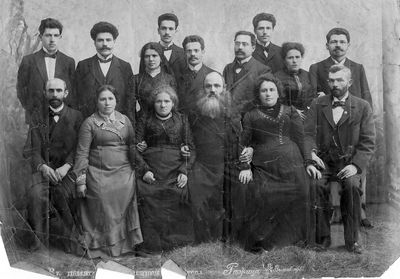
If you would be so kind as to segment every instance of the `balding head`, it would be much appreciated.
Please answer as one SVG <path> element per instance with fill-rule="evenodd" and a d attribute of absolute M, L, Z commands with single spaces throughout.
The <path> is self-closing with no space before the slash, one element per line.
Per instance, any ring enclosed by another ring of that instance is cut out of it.
<path fill-rule="evenodd" d="M 213 71 L 206 75 L 204 81 L 203 86 L 206 93 L 208 95 L 210 94 L 219 95 L 224 91 L 225 87 L 225 82 L 223 76 L 217 72 Z"/>
<path fill-rule="evenodd" d="M 51 107 L 56 108 L 60 107 L 63 103 L 64 99 L 66 98 L 68 94 L 68 90 L 66 88 L 66 84 L 64 80 L 57 78 L 53 78 L 55 79 L 51 79 L 46 82 L 45 96 L 48 102 Z"/>

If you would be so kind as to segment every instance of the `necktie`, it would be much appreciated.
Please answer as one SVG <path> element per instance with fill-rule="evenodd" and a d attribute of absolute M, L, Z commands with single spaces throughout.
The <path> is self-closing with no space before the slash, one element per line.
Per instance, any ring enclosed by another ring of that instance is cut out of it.
<path fill-rule="evenodd" d="M 236 74 L 239 74 L 247 62 L 246 62 L 242 64 L 238 62 L 235 64 L 235 65 L 234 69 Z"/>
<path fill-rule="evenodd" d="M 332 105 L 333 108 L 340 107 L 338 106 L 345 107 L 345 101 L 334 101 Z"/>
<path fill-rule="evenodd" d="M 101 57 L 97 57 L 99 62 L 102 63 L 108 63 L 112 61 L 112 57 L 108 59 L 104 59 L 106 60 L 99 58 Z"/>
<path fill-rule="evenodd" d="M 61 114 L 61 111 L 55 112 L 53 110 L 49 109 L 49 116 L 53 117 L 58 116 L 62 115 Z"/>
<path fill-rule="evenodd" d="M 47 56 L 47 58 L 51 58 L 56 59 L 57 52 L 53 54 L 49 54 L 45 52 L 44 55 L 45 59 Z"/>
<path fill-rule="evenodd" d="M 165 47 L 163 47 L 163 51 L 167 51 L 172 50 L 172 44 L 171 46 Z"/>

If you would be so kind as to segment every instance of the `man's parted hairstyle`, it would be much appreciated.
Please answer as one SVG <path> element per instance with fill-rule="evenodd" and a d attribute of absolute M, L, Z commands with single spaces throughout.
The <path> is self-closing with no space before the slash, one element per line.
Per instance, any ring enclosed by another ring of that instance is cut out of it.
<path fill-rule="evenodd" d="M 245 35 L 250 37 L 252 47 L 253 46 L 257 45 L 256 44 L 256 38 L 254 34 L 248 31 L 244 31 L 242 30 L 235 33 L 234 41 L 235 39 L 236 41 L 237 36 L 241 35 Z"/>
<path fill-rule="evenodd" d="M 327 43 L 329 43 L 330 39 L 332 35 L 345 35 L 347 39 L 347 42 L 350 43 L 350 35 L 347 29 L 337 27 L 332 29 L 327 33 L 326 38 Z"/>
<path fill-rule="evenodd" d="M 204 39 L 201 37 L 197 35 L 190 35 L 185 37 L 182 43 L 184 50 L 186 50 L 186 46 L 188 43 L 192 43 L 196 42 L 200 43 L 202 51 L 205 47 Z"/>
<path fill-rule="evenodd" d="M 99 87 L 96 91 L 96 105 L 98 100 L 98 99 L 101 93 L 105 91 L 110 91 L 114 96 L 118 105 L 119 101 L 119 94 L 115 87 L 111 85 L 106 84 Z"/>
<path fill-rule="evenodd" d="M 165 13 L 161 15 L 158 18 L 158 27 L 160 27 L 162 21 L 167 20 L 176 22 L 175 23 L 175 30 L 178 27 L 179 23 L 178 17 L 175 14 L 171 13 Z"/>
<path fill-rule="evenodd" d="M 286 57 L 286 56 L 289 51 L 294 49 L 299 51 L 302 57 L 304 56 L 305 50 L 304 46 L 300 43 L 296 42 L 286 42 L 282 44 L 281 51 L 281 56 L 284 60 Z"/>
<path fill-rule="evenodd" d="M 343 65 L 339 64 L 335 64 L 333 65 L 329 68 L 328 73 L 335 73 L 341 71 L 343 71 L 349 79 L 350 81 L 351 77 L 351 70 L 347 67 Z"/>
<path fill-rule="evenodd" d="M 108 22 L 99 22 L 95 24 L 90 31 L 90 35 L 93 40 L 95 41 L 98 34 L 101 33 L 108 33 L 112 34 L 114 40 L 117 39 L 117 38 L 119 34 L 118 29 L 112 24 Z"/>
<path fill-rule="evenodd" d="M 276 23 L 276 19 L 273 14 L 265 13 L 259 13 L 254 17 L 252 22 L 254 27 L 254 29 L 256 29 L 258 25 L 259 21 L 268 21 L 272 23 L 273 28 L 275 27 Z"/>
<path fill-rule="evenodd" d="M 256 86 L 255 86 L 253 94 L 254 98 L 254 103 L 259 104 L 260 104 L 260 100 L 259 95 L 260 97 L 260 91 L 261 85 L 265 82 L 271 82 L 275 84 L 277 88 L 279 98 L 280 96 L 281 98 L 283 90 L 283 86 L 280 80 L 270 73 L 266 74 L 264 74 L 259 76 L 256 80 Z"/>
<path fill-rule="evenodd" d="M 48 28 L 55 29 L 55 28 L 59 29 L 60 35 L 62 34 L 63 26 L 59 21 L 53 18 L 48 18 L 41 20 L 41 22 L 39 28 L 38 28 L 40 36 L 41 34 L 42 36 L 46 28 Z"/>

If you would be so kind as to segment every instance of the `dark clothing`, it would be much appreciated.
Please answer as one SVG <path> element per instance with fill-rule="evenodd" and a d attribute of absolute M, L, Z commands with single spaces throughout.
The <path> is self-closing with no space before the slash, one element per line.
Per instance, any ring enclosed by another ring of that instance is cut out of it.
<path fill-rule="evenodd" d="M 187 67 L 182 71 L 180 76 L 177 77 L 178 90 L 179 106 L 179 110 L 185 113 L 192 112 L 196 107 L 196 103 L 198 99 L 198 94 L 201 89 L 203 89 L 203 85 L 205 77 L 207 74 L 213 71 L 212 69 L 203 64 L 203 65 L 197 73 L 192 71 Z"/>
<path fill-rule="evenodd" d="M 133 94 L 132 84 L 133 82 L 133 72 L 130 64 L 118 58 L 114 54 L 106 78 L 104 75 L 100 67 L 97 54 L 80 62 L 79 62 L 75 73 L 76 81 L 76 95 L 74 98 L 74 107 L 81 111 L 85 118 L 97 111 L 96 103 L 97 101 L 95 92 L 100 86 L 108 84 L 114 86 L 118 94 L 118 101 L 116 110 L 125 113 L 128 97 Z"/>
<path fill-rule="evenodd" d="M 225 230 L 229 230 L 232 218 L 232 204 L 238 206 L 238 202 L 231 203 L 231 199 L 230 195 L 231 191 L 237 191 L 238 177 L 239 172 L 238 163 L 238 157 L 241 150 L 239 146 L 239 139 L 241 131 L 241 125 L 239 120 L 233 120 L 227 117 L 220 117 L 213 119 L 209 117 L 195 114 L 192 118 L 191 123 L 191 127 L 196 148 L 196 160 L 189 178 L 189 189 L 194 222 L 196 241 L 201 242 L 217 240 L 221 240 L 223 236 L 223 227 L 225 219 Z M 232 199 L 242 199 L 242 195 L 232 195 Z M 229 231 L 224 231 L 227 235 Z"/>
<path fill-rule="evenodd" d="M 281 82 L 283 86 L 283 91 L 280 97 L 282 103 L 286 105 L 293 106 L 297 109 L 302 110 L 307 110 L 311 103 L 313 99 L 317 97 L 316 93 L 313 91 L 311 86 L 308 72 L 302 69 L 299 70 L 296 74 L 288 72 L 286 68 L 283 70 L 278 71 L 275 75 Z"/>
<path fill-rule="evenodd" d="M 168 59 L 168 64 L 170 68 L 171 68 L 173 72 L 175 77 L 179 77 L 186 66 L 186 56 L 184 51 L 183 48 L 179 47 L 174 44 L 172 44 L 171 49 L 172 47 L 172 51 L 169 61 Z"/>
<path fill-rule="evenodd" d="M 295 108 L 281 105 L 277 117 L 269 116 L 264 109 L 255 108 L 246 114 L 243 123 L 243 133 L 241 141 L 243 146 L 251 146 L 254 150 L 252 165 L 253 179 L 247 187 L 246 196 L 246 220 L 244 228 L 239 237 L 245 248 L 249 250 L 260 247 L 267 249 L 293 244 L 306 239 L 309 222 L 308 213 L 308 181 L 303 164 L 304 140 L 304 132 L 301 119 Z"/>
<path fill-rule="evenodd" d="M 49 117 L 47 108 L 43 110 L 43 114 L 33 116 L 24 150 L 24 157 L 30 158 L 33 173 L 32 184 L 28 191 L 29 200 L 28 205 L 28 214 L 29 222 L 40 241 L 46 242 L 49 234 L 59 234 L 63 235 L 62 242 L 64 242 L 66 249 L 70 250 L 68 240 L 73 238 L 73 234 L 78 232 L 75 230 L 76 222 L 75 193 L 74 177 L 71 172 L 68 172 L 61 182 L 55 185 L 42 176 L 38 169 L 40 165 L 45 164 L 54 170 L 62 166 L 67 163 L 72 166 L 74 162 L 74 156 L 76 148 L 79 128 L 83 119 L 81 113 L 65 105 L 61 112 L 58 122 L 54 121 L 53 117 Z M 54 207 L 61 218 L 63 227 L 55 231 L 49 225 L 49 209 Z"/>
<path fill-rule="evenodd" d="M 243 65 L 243 67 L 239 73 L 236 73 L 235 71 L 237 64 L 236 60 L 229 64 L 224 68 L 223 75 L 226 83 L 227 89 L 231 93 L 233 106 L 240 114 L 244 114 L 249 108 L 254 98 L 254 90 L 256 85 L 255 83 L 258 77 L 263 74 L 270 73 L 271 69 L 255 59 L 251 58 L 248 62 Z"/>
<path fill-rule="evenodd" d="M 281 47 L 278 46 L 272 43 L 269 44 L 268 49 L 268 58 L 264 53 L 264 47 L 256 42 L 256 47 L 254 52 L 253 53 L 253 57 L 260 62 L 265 65 L 271 68 L 272 73 L 276 73 L 284 68 L 284 65 L 283 60 L 281 56 Z"/>
<path fill-rule="evenodd" d="M 184 115 L 174 112 L 172 117 L 164 121 L 158 119 L 153 115 L 149 115 L 145 120 L 138 123 L 136 138 L 137 142 L 146 141 L 148 148 L 139 156 L 138 175 L 137 183 L 138 187 L 140 222 L 144 238 L 144 242 L 141 248 L 150 251 L 163 251 L 190 244 L 194 241 L 193 230 L 193 225 L 188 202 L 188 186 L 181 188 L 177 188 L 177 181 L 178 175 L 182 173 L 187 175 L 196 157 L 191 134 L 187 119 Z M 181 158 L 180 149 L 182 145 L 188 145 L 191 153 L 190 159 Z M 151 171 L 154 175 L 155 181 L 152 185 L 143 181 L 143 176 L 147 171 Z"/>
<path fill-rule="evenodd" d="M 323 179 L 317 182 L 316 196 L 317 208 L 317 241 L 330 234 L 330 227 L 329 223 L 330 215 L 330 207 L 328 195 L 330 189 L 326 189 L 326 181 L 337 181 L 336 175 L 345 166 L 351 164 L 355 165 L 358 169 L 359 173 L 347 179 L 338 181 L 342 185 L 341 202 L 341 206 L 344 225 L 346 245 L 350 246 L 354 244 L 358 239 L 360 208 L 360 181 L 359 174 L 365 172 L 370 159 L 374 152 L 375 140 L 375 129 L 371 107 L 367 102 L 350 94 L 345 103 L 343 115 L 337 124 L 334 123 L 332 109 L 332 96 L 328 95 L 315 99 L 312 103 L 305 122 L 305 156 L 307 160 L 311 160 L 311 152 L 314 150 L 320 158 L 324 161 L 327 168 L 323 173 Z"/>
<path fill-rule="evenodd" d="M 129 95 L 127 102 L 127 115 L 133 122 L 135 114 L 136 114 L 136 120 L 148 114 L 149 110 L 151 110 L 151 94 L 154 89 L 160 86 L 164 85 L 171 86 L 175 91 L 177 88 L 176 82 L 174 76 L 163 71 L 162 70 L 159 74 L 154 77 L 152 77 L 147 73 L 138 74 L 134 76 L 133 83 L 133 90 L 134 94 Z M 136 100 L 140 106 L 140 111 L 136 113 Z"/>
<path fill-rule="evenodd" d="M 48 79 L 44 57 L 45 53 L 43 49 L 31 54 L 23 57 L 23 58 L 18 71 L 17 82 L 17 96 L 26 112 L 25 116 L 27 124 L 30 124 L 31 116 L 34 112 L 39 113 L 42 111 L 42 104 L 46 103 L 44 99 L 44 92 L 46 83 Z M 74 95 L 74 83 L 75 63 L 74 59 L 58 51 L 56 57 L 54 78 L 59 78 L 65 81 L 69 92 L 70 93 L 66 100 L 66 104 L 72 104 L 72 98 Z"/>
<path fill-rule="evenodd" d="M 359 64 L 347 58 L 343 64 L 351 70 L 352 78 L 352 84 L 349 89 L 350 93 L 355 96 L 361 98 L 365 100 L 372 106 L 372 100 L 364 68 L 362 64 Z M 326 95 L 330 93 L 329 83 L 327 82 L 328 78 L 328 72 L 330 67 L 335 64 L 331 57 L 328 57 L 327 59 L 311 65 L 309 70 L 310 80 L 314 93 L 320 92 L 324 92 Z"/>

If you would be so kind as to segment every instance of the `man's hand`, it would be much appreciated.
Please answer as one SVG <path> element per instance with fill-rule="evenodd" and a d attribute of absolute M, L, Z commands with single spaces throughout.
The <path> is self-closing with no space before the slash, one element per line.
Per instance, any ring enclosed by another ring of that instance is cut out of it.
<path fill-rule="evenodd" d="M 313 161 L 315 161 L 320 168 L 325 169 L 325 166 L 323 160 L 317 156 L 315 152 L 312 152 L 311 155 Z"/>
<path fill-rule="evenodd" d="M 187 176 L 185 174 L 181 173 L 180 173 L 177 178 L 177 187 L 180 188 L 186 187 L 185 186 L 187 182 Z"/>
<path fill-rule="evenodd" d="M 327 95 L 325 93 L 321 91 L 322 92 L 317 92 L 317 96 L 320 97 Z"/>
<path fill-rule="evenodd" d="M 299 114 L 301 119 L 304 121 L 306 117 L 305 113 L 304 115 L 304 110 L 302 110 L 296 109 L 298 113 Z"/>
<path fill-rule="evenodd" d="M 182 157 L 189 158 L 190 156 L 190 150 L 188 146 L 186 145 L 182 145 L 184 146 L 181 146 L 180 152 Z"/>
<path fill-rule="evenodd" d="M 253 155 L 253 151 L 254 151 L 252 147 L 245 147 L 241 153 L 239 159 L 241 163 L 250 163 L 252 161 Z"/>
<path fill-rule="evenodd" d="M 350 177 L 358 173 L 357 172 L 357 167 L 351 164 L 346 166 L 337 174 L 337 175 L 339 179 L 345 179 Z"/>
<path fill-rule="evenodd" d="M 147 171 L 143 177 L 143 179 L 146 183 L 151 184 L 155 182 L 154 174 L 150 171 Z"/>
<path fill-rule="evenodd" d="M 309 176 L 313 178 L 314 179 L 320 179 L 322 176 L 321 172 L 314 166 L 312 165 L 308 165 L 306 168 L 306 170 Z"/>
<path fill-rule="evenodd" d="M 61 181 L 64 177 L 65 177 L 69 170 L 70 170 L 71 166 L 70 164 L 64 164 L 63 166 L 56 169 L 55 171 L 59 176 Z"/>
<path fill-rule="evenodd" d="M 80 198 L 85 198 L 86 196 L 86 194 L 87 188 L 85 184 L 81 184 L 83 185 L 77 185 L 76 188 L 77 197 Z"/>
<path fill-rule="evenodd" d="M 61 179 L 58 173 L 55 171 L 50 167 L 45 164 L 42 164 L 39 169 L 43 176 L 44 177 L 50 180 L 53 184 L 57 184 Z"/>
<path fill-rule="evenodd" d="M 139 112 L 141 109 L 140 105 L 138 101 L 137 100 L 135 106 L 136 112 Z"/>
<path fill-rule="evenodd" d="M 249 169 L 245 170 L 241 170 L 239 174 L 239 181 L 244 184 L 248 184 L 249 182 L 253 180 L 253 175 L 251 170 Z"/>
<path fill-rule="evenodd" d="M 148 147 L 146 142 L 144 141 L 143 141 L 139 143 L 138 142 L 136 146 L 139 152 L 142 152 L 146 150 L 147 148 Z"/>

